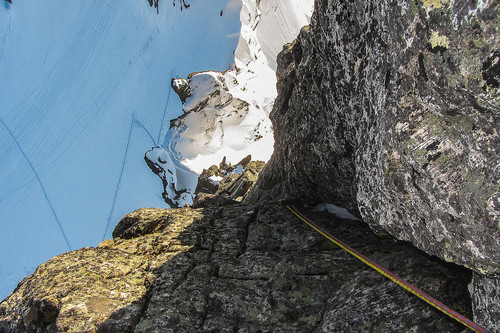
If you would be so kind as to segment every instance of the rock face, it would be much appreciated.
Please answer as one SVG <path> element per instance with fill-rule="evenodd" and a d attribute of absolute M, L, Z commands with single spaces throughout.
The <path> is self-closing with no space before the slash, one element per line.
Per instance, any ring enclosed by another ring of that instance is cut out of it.
<path fill-rule="evenodd" d="M 498 330 L 500 326 L 500 279 L 489 278 L 478 274 L 474 274 L 474 278 L 469 286 L 469 291 L 472 296 L 472 303 L 475 320 L 485 326 L 493 330 Z"/>
<path fill-rule="evenodd" d="M 299 220 L 280 204 L 269 204 L 259 206 L 236 205 L 196 209 L 140 209 L 124 217 L 113 232 L 114 239 L 103 242 L 96 248 L 86 248 L 61 255 L 40 266 L 34 274 L 24 279 L 13 293 L 0 304 L 0 332 L 321 332 L 336 332 L 340 331 L 373 332 L 434 331 L 457 332 L 463 329 L 459 323 L 437 311 L 328 242 Z M 310 216 L 345 241 L 467 316 L 471 316 L 467 285 L 471 278 L 470 272 L 455 265 L 447 264 L 390 237 L 377 237 L 362 221 L 342 220 L 328 214 L 307 212 Z"/>
<path fill-rule="evenodd" d="M 360 216 L 376 230 L 383 229 L 399 239 L 410 241 L 428 253 L 470 268 L 479 273 L 492 276 L 500 272 L 500 141 L 498 124 L 500 120 L 499 75 L 500 58 L 498 29 L 499 23 L 499 3 L 495 1 L 352 1 L 318 0 L 310 27 L 303 28 L 296 42 L 285 47 L 278 60 L 278 97 L 271 115 L 275 132 L 275 151 L 252 194 L 252 200 L 264 199 L 261 189 L 277 198 L 305 198 L 337 204 Z"/>
<path fill-rule="evenodd" d="M 304 28 L 295 42 L 286 46 L 278 58 L 279 93 L 272 113 L 275 135 L 275 153 L 245 202 L 218 207 L 224 194 L 239 198 L 254 178 L 229 177 L 226 165 L 204 170 L 198 191 L 211 197 L 197 203 L 204 208 L 162 210 L 145 208 L 123 217 L 113 233 L 114 239 L 103 242 L 96 248 L 86 248 L 61 255 L 40 266 L 33 275 L 26 278 L 0 305 L 0 332 L 294 332 L 376 332 L 429 331 L 458 332 L 464 328 L 323 239 L 278 203 L 269 202 L 270 198 L 327 201 L 346 208 L 367 222 L 340 219 L 324 213 L 313 213 L 308 206 L 300 208 L 334 235 L 463 314 L 491 329 L 499 329 L 500 228 L 499 223 L 499 100 L 498 1 L 430 0 L 401 2 L 317 0 L 312 26 Z M 212 88 L 236 84 L 234 80 L 221 80 L 218 73 L 206 73 L 194 79 L 173 82 L 186 106 L 195 91 L 185 90 L 194 81 L 206 84 L 207 104 L 187 112 L 178 124 L 203 109 L 213 101 L 222 108 L 234 102 Z M 165 192 L 170 189 L 181 199 L 179 178 L 165 178 L 176 164 L 161 151 L 152 149 L 146 157 L 162 179 Z M 473 280 L 469 269 L 444 262 L 390 236 L 376 236 L 371 229 L 409 241 L 426 252 L 475 270 Z"/>

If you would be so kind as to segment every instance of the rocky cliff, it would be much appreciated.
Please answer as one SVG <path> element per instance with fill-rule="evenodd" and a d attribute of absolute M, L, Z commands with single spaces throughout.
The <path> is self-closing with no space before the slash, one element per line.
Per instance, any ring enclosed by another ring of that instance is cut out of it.
<path fill-rule="evenodd" d="M 113 240 L 106 240 L 95 248 L 85 248 L 61 255 L 40 266 L 34 274 L 24 279 L 12 294 L 0 304 L 0 332 L 327 332 L 348 331 L 373 332 L 430 331 L 436 329 L 445 332 L 463 331 L 464 327 L 369 268 L 315 232 L 277 201 L 248 206 L 239 202 L 255 182 L 264 163 L 252 161 L 250 155 L 234 166 L 223 161 L 203 171 L 200 176 L 195 204 L 204 208 L 160 209 L 143 208 L 127 215 L 118 224 L 113 233 Z M 377 235 L 363 222 L 344 213 L 342 218 L 321 211 L 306 204 L 300 208 L 329 231 L 404 278 L 416 284 L 470 318 L 473 314 L 468 289 L 472 272 L 459 266 L 445 263 L 387 235 Z"/>
<path fill-rule="evenodd" d="M 278 60 L 278 97 L 271 115 L 275 132 L 275 152 L 260 177 L 258 186 L 277 198 L 304 198 L 335 203 L 360 216 L 376 230 L 383 230 L 400 239 L 409 241 L 428 253 L 470 268 L 477 272 L 475 284 L 484 279 L 486 285 L 492 286 L 500 271 L 500 142 L 498 122 L 500 118 L 499 81 L 500 52 L 499 47 L 499 3 L 495 1 L 345 1 L 319 0 L 310 26 L 303 29 L 295 42 L 286 46 Z M 490 321 L 499 325 L 498 305 L 485 307 L 491 309 Z M 255 189 L 252 196 L 254 203 L 262 195 L 262 191 Z"/>

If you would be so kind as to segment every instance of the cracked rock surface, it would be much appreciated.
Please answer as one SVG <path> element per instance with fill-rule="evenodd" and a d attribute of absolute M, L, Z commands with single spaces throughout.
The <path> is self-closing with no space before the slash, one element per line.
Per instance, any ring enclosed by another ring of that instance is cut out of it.
<path fill-rule="evenodd" d="M 500 330 L 497 295 L 486 291 L 500 280 L 500 56 L 499 21 L 500 5 L 498 1 L 441 0 L 395 1 L 375 0 L 359 1 L 317 0 L 310 27 L 304 27 L 294 43 L 286 45 L 278 57 L 278 95 L 271 113 L 275 138 L 275 151 L 262 172 L 256 185 L 247 198 L 247 202 L 267 201 L 263 191 L 281 199 L 296 199 L 329 202 L 348 209 L 361 218 L 375 230 L 382 230 L 401 240 L 407 240 L 427 253 L 469 268 L 481 275 L 472 289 L 479 304 L 497 304 L 475 312 L 484 324 L 495 323 L 495 329 Z"/>
<path fill-rule="evenodd" d="M 483 275 L 500 274 L 500 135 L 499 131 L 500 111 L 500 41 L 498 33 L 499 3 L 495 1 L 358 1 L 318 0 L 310 27 L 304 27 L 296 41 L 284 47 L 278 58 L 278 96 L 270 116 L 273 123 L 276 147 L 257 184 L 275 197 L 285 199 L 305 198 L 337 204 L 360 216 L 375 229 L 383 229 L 399 239 L 406 240 L 428 253 L 470 268 Z"/>
<path fill-rule="evenodd" d="M 457 332 L 464 329 L 459 323 L 437 311 L 330 243 L 299 220 L 282 205 L 269 203 L 261 206 L 237 204 L 223 207 L 168 209 L 140 209 L 124 217 L 116 227 L 113 240 L 106 240 L 96 248 L 85 248 L 58 256 L 50 260 L 21 282 L 15 291 L 0 304 L 0 332 L 307 332 L 329 332 L 336 331 L 376 332 L 428 331 Z M 377 237 L 363 222 L 339 219 L 327 213 L 313 213 L 303 206 L 304 211 L 333 234 L 466 316 L 472 316 L 467 286 L 471 279 L 470 272 L 457 266 L 445 263 L 389 236 Z"/>

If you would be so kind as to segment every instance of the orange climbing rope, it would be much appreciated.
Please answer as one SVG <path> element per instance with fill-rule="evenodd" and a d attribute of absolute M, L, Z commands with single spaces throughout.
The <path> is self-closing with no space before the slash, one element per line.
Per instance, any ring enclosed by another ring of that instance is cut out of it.
<path fill-rule="evenodd" d="M 401 278 L 375 262 L 352 248 L 327 232 L 312 221 L 292 206 L 285 205 L 291 212 L 315 230 L 335 244 L 343 249 L 356 258 L 383 275 L 432 306 L 476 332 L 483 333 L 491 333 L 491 332 L 447 306 Z"/>

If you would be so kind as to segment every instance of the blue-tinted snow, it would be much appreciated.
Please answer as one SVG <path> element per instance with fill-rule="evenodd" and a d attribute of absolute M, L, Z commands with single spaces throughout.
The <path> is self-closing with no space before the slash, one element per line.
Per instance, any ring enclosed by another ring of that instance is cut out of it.
<path fill-rule="evenodd" d="M 315 212 L 328 212 L 340 218 L 345 219 L 356 220 L 360 220 L 360 219 L 349 212 L 346 208 L 342 207 L 329 203 L 321 203 L 317 205 L 316 205 L 313 210 Z"/>
<path fill-rule="evenodd" d="M 95 245 L 111 235 L 114 226 L 124 214 L 141 207 L 167 207 L 161 197 L 161 184 L 143 161 L 144 152 L 162 141 L 169 126 L 168 121 L 182 113 L 180 102 L 172 93 L 169 99 L 170 80 L 172 76 L 184 76 L 198 70 L 225 70 L 234 59 L 233 53 L 238 41 L 240 6 L 237 1 L 219 0 L 190 0 L 191 8 L 182 12 L 168 1 L 160 2 L 160 15 L 144 0 L 75 1 L 48 0 L 44 1 L 16 1 L 0 5 L 0 252 L 0 299 L 6 297 L 23 277 L 32 272 L 36 266 L 54 256 L 70 249 L 64 238 L 64 233 L 71 249 Z"/>

